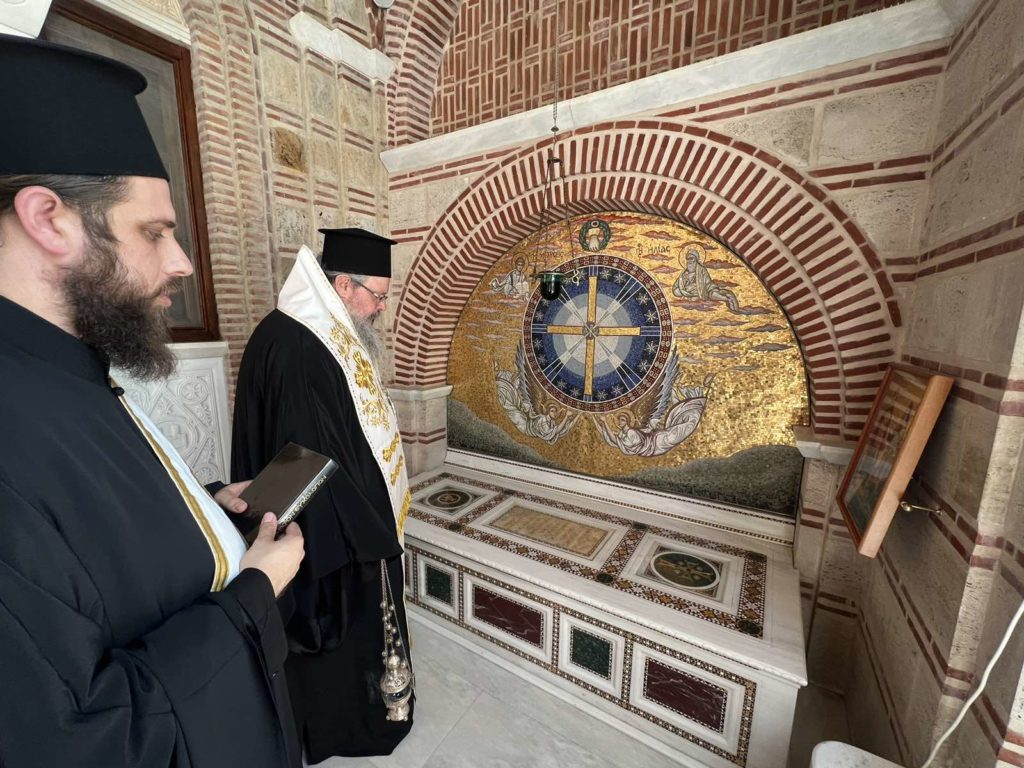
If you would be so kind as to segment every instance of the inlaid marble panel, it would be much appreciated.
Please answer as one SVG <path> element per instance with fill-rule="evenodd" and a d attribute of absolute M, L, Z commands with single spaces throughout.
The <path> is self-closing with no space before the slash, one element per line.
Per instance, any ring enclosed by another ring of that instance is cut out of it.
<path fill-rule="evenodd" d="M 651 526 L 626 518 L 444 472 L 412 488 L 415 494 L 449 483 L 490 495 L 453 521 L 448 515 L 435 514 L 414 503 L 410 514 L 413 518 L 565 572 L 751 636 L 762 637 L 764 631 L 767 569 L 767 558 L 760 553 L 670 529 Z M 607 539 L 592 560 L 538 541 L 538 530 L 547 539 L 570 540 L 567 523 L 544 520 L 546 524 L 522 533 L 499 529 L 492 524 L 504 507 L 550 510 L 550 514 L 596 528 L 616 528 L 620 533 Z M 689 586 L 680 585 L 686 568 L 702 570 L 704 577 L 690 576 Z"/>
<path fill-rule="evenodd" d="M 609 531 L 604 528 L 586 524 L 563 517 L 523 506 L 515 505 L 490 522 L 490 527 L 518 535 L 584 557 L 591 558 L 609 536 Z"/>
<path fill-rule="evenodd" d="M 601 677 L 610 680 L 612 675 L 612 644 L 607 640 L 577 627 L 572 627 L 570 635 L 570 659 L 572 663 Z"/>
<path fill-rule="evenodd" d="M 724 689 L 685 672 L 652 659 L 647 659 L 644 670 L 643 694 L 646 698 L 706 727 L 719 733 L 723 731 L 725 722 L 726 706 L 728 695 Z"/>
<path fill-rule="evenodd" d="M 473 614 L 476 618 L 535 646 L 542 647 L 544 631 L 543 614 L 521 602 L 513 600 L 490 590 L 474 585 L 472 592 L 472 604 Z"/>
<path fill-rule="evenodd" d="M 493 494 L 457 483 L 446 478 L 440 482 L 431 482 L 418 486 L 413 492 L 413 506 L 426 512 L 456 518 Z"/>
<path fill-rule="evenodd" d="M 666 646 L 504 580 L 491 577 L 462 562 L 410 545 L 421 574 L 426 562 L 457 572 L 464 583 L 465 618 L 443 609 L 435 599 L 425 599 L 421 590 L 413 602 L 423 609 L 616 706 L 664 731 L 670 739 L 677 737 L 687 742 L 714 765 L 759 766 L 751 757 L 751 737 L 758 683 L 714 662 L 708 654 L 697 650 L 696 655 Z M 549 641 L 561 650 L 552 656 L 547 651 Z M 788 744 L 788 731 L 772 736 Z"/>

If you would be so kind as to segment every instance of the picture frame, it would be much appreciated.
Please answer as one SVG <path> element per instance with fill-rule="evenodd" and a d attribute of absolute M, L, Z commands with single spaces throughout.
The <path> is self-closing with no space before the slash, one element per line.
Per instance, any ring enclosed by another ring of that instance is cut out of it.
<path fill-rule="evenodd" d="M 192 263 L 194 273 L 182 280 L 181 290 L 174 294 L 167 314 L 171 342 L 204 342 L 220 340 L 219 322 L 214 292 L 190 55 L 189 48 L 162 38 L 84 0 L 55 0 L 40 35 L 44 39 L 110 57 L 134 67 L 147 78 L 147 88 L 137 99 L 161 158 L 170 175 L 171 194 L 178 224 L 174 235 Z"/>
<path fill-rule="evenodd" d="M 871 558 L 876 555 L 900 503 L 953 383 L 953 378 L 902 364 L 890 365 L 881 384 L 862 432 L 837 494 L 837 502 L 858 552 Z"/>

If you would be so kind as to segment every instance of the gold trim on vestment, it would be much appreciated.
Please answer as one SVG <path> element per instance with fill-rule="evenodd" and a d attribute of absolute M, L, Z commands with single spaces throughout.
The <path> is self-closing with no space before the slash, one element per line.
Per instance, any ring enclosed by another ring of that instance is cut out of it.
<path fill-rule="evenodd" d="M 155 438 L 136 416 L 123 397 L 118 397 L 121 403 L 145 437 L 174 483 L 207 541 L 214 558 L 215 568 L 211 591 L 221 591 L 226 585 L 229 569 L 227 557 L 218 539 L 205 515 L 199 502 L 189 490 L 185 482 L 169 457 Z"/>

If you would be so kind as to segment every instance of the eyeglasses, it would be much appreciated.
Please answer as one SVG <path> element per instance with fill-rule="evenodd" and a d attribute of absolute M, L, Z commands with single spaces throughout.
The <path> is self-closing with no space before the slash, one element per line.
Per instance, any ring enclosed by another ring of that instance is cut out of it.
<path fill-rule="evenodd" d="M 379 293 L 370 289 L 360 281 L 353 278 L 350 278 L 353 283 L 369 292 L 376 300 L 379 304 L 385 304 L 388 300 L 389 296 L 385 293 Z"/>

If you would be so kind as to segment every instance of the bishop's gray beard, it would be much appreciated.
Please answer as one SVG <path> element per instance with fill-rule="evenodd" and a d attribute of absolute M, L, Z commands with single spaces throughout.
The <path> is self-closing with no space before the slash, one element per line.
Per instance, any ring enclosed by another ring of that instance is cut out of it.
<path fill-rule="evenodd" d="M 82 264 L 67 271 L 62 281 L 73 324 L 81 340 L 105 355 L 111 365 L 126 371 L 132 377 L 142 381 L 164 378 L 174 372 L 175 358 L 167 345 L 169 334 L 165 314 L 153 301 L 162 293 L 172 293 L 179 281 L 173 281 L 152 294 L 143 294 L 119 260 L 116 240 L 104 221 L 90 221 L 83 215 L 86 232 L 86 252 Z"/>
<path fill-rule="evenodd" d="M 385 358 L 385 345 L 381 332 L 368 320 L 359 318 L 352 314 L 350 316 L 357 335 L 369 354 L 375 369 L 379 377 L 383 378 L 383 366 Z"/>

